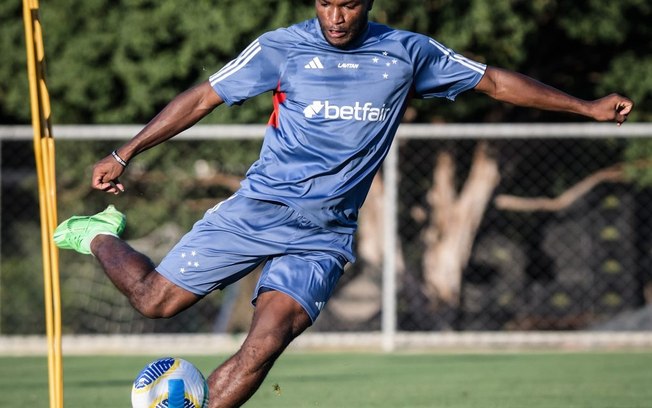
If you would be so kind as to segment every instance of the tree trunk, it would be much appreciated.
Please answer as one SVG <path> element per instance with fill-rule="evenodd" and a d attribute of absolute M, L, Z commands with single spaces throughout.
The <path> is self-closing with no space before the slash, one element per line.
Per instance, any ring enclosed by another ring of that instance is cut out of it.
<path fill-rule="evenodd" d="M 436 304 L 456 308 L 459 304 L 463 269 L 467 265 L 476 234 L 491 196 L 500 179 L 498 163 L 491 151 L 490 144 L 484 140 L 477 144 L 468 178 L 459 194 L 456 190 L 455 175 L 456 168 L 453 155 L 447 151 L 442 151 L 438 154 L 437 161 L 433 174 L 434 183 L 426 198 L 431 208 L 431 217 L 423 238 L 425 249 L 423 261 L 425 282 L 427 291 Z"/>
<path fill-rule="evenodd" d="M 583 197 L 601 183 L 610 182 L 623 182 L 627 179 L 623 164 L 617 164 L 595 172 L 563 192 L 562 194 L 555 198 L 541 197 L 520 197 L 503 194 L 496 197 L 494 201 L 496 208 L 501 210 L 525 212 L 543 211 L 548 212 L 558 212 L 564 210 Z"/>

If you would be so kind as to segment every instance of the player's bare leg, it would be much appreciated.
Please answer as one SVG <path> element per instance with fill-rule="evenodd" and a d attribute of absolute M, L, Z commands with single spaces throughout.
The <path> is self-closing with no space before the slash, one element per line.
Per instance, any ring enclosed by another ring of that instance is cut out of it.
<path fill-rule="evenodd" d="M 248 400 L 260 386 L 276 360 L 289 344 L 295 338 L 311 325 L 310 318 L 303 308 L 293 299 L 286 294 L 276 291 L 268 291 L 259 295 L 257 301 L 252 323 L 249 333 L 240 350 L 215 370 L 208 378 L 210 394 L 209 408 L 238 407 Z"/>
<path fill-rule="evenodd" d="M 113 283 L 128 299 L 133 306 L 146 317 L 155 318 L 170 317 L 185 309 L 198 301 L 200 297 L 175 285 L 158 273 L 149 258 L 135 250 L 119 238 L 126 226 L 126 217 L 111 205 L 101 212 L 90 216 L 74 216 L 62 222 L 54 232 L 53 240 L 61 249 L 71 249 L 83 254 L 94 254 Z"/>
<path fill-rule="evenodd" d="M 151 318 L 164 318 L 173 316 L 189 307 L 198 301 L 200 297 L 174 284 L 157 272 L 153 263 L 147 256 L 135 250 L 125 242 L 118 238 L 110 235 L 98 235 L 91 242 L 90 249 L 103 268 L 107 276 L 120 291 L 126 296 L 133 307 L 146 317 Z"/>

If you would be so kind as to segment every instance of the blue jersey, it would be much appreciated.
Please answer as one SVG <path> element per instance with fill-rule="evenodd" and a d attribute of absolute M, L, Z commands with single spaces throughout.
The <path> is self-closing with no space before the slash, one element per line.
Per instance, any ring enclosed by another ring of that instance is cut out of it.
<path fill-rule="evenodd" d="M 236 58 L 210 77 L 210 83 L 227 105 L 239 104 L 252 97 L 268 91 L 274 92 L 274 111 L 269 121 L 259 159 L 250 168 L 238 194 L 257 199 L 280 202 L 293 208 L 318 225 L 336 232 L 352 233 L 356 229 L 358 212 L 365 199 L 373 179 L 389 149 L 410 97 L 426 98 L 443 97 L 453 100 L 458 94 L 475 86 L 483 76 L 486 66 L 465 58 L 426 36 L 371 23 L 356 45 L 347 50 L 334 47 L 325 40 L 316 18 L 289 27 L 266 33 L 253 42 Z"/>

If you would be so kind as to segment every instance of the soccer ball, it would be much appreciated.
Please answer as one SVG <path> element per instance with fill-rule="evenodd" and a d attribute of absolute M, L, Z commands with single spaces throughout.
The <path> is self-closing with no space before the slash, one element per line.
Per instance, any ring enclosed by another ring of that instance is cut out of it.
<path fill-rule="evenodd" d="M 187 361 L 179 358 L 166 357 L 156 360 L 150 363 L 141 371 L 133 382 L 131 398 L 133 408 L 205 408 L 208 404 L 208 385 L 203 375 L 194 365 Z"/>

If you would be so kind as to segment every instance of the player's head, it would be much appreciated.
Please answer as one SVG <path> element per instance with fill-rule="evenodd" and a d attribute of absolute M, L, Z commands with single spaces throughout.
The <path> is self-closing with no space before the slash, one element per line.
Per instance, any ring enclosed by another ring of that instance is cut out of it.
<path fill-rule="evenodd" d="M 368 20 L 368 14 L 372 7 L 374 0 L 315 0 L 317 17 L 322 31 L 327 41 L 332 45 L 339 48 L 345 48 L 349 45 L 363 33 L 367 26 Z"/>

